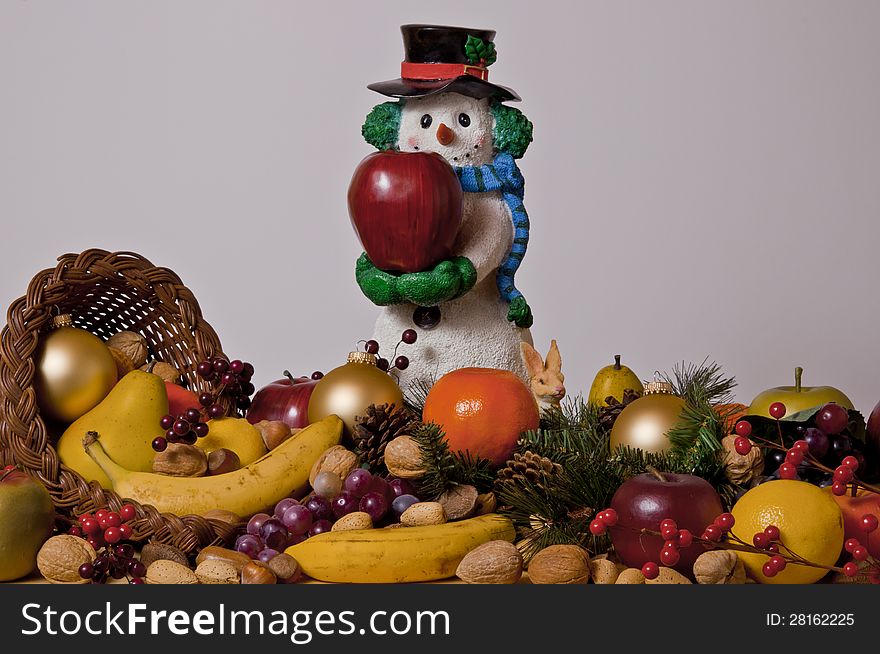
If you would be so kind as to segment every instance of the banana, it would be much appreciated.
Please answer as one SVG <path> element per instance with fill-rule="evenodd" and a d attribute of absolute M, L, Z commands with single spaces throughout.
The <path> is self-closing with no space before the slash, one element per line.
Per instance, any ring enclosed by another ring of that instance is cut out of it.
<path fill-rule="evenodd" d="M 343 424 L 337 416 L 332 415 L 307 427 L 253 463 L 236 471 L 214 476 L 191 478 L 165 476 L 152 473 L 128 471 L 117 464 L 107 455 L 94 432 L 87 434 L 82 443 L 86 451 L 112 482 L 113 490 L 120 496 L 153 506 L 160 512 L 179 515 L 204 513 L 214 509 L 225 509 L 245 518 L 275 504 L 292 493 L 307 486 L 310 469 L 321 454 L 341 441 Z"/>
<path fill-rule="evenodd" d="M 488 514 L 480 517 L 437 525 L 400 528 L 325 532 L 288 548 L 285 552 L 296 559 L 305 574 L 320 581 L 350 583 L 384 583 L 423 582 L 451 577 L 466 554 L 479 545 L 492 540 L 514 541 L 515 530 L 510 520 L 497 514 Z"/>

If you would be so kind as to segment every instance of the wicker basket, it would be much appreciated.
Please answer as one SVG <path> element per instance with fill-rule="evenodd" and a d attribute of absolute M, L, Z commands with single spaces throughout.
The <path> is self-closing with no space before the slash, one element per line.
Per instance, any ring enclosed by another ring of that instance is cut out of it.
<path fill-rule="evenodd" d="M 170 269 L 156 266 L 138 254 L 90 249 L 78 255 L 70 254 L 60 257 L 57 266 L 36 274 L 24 295 L 10 305 L 0 341 L 0 462 L 17 464 L 45 485 L 60 513 L 72 515 L 107 507 L 117 511 L 125 500 L 78 475 L 60 463 L 36 401 L 33 381 L 35 369 L 33 356 L 41 335 L 57 311 L 73 314 L 75 324 L 104 339 L 124 329 L 138 332 L 148 340 L 151 356 L 176 366 L 194 390 L 211 390 L 211 385 L 198 378 L 194 369 L 202 359 L 223 353 L 216 333 L 203 318 L 194 295 Z M 236 529 L 224 522 L 193 515 L 181 516 L 159 513 L 151 506 L 135 504 L 138 517 L 132 522 L 133 540 L 170 543 L 188 553 L 210 544 L 229 543 Z"/>

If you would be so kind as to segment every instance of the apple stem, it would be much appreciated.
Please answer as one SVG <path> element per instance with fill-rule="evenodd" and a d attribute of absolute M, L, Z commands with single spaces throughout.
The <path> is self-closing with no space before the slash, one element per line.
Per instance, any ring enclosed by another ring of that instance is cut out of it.
<path fill-rule="evenodd" d="M 615 360 L 614 367 L 615 370 L 620 370 L 621 368 L 621 354 L 617 354 L 613 356 Z"/>
<path fill-rule="evenodd" d="M 799 366 L 795 368 L 795 392 L 800 393 L 802 389 L 802 377 L 804 369 Z"/>
<path fill-rule="evenodd" d="M 293 376 L 290 372 L 289 370 L 284 370 L 282 374 L 286 377 L 293 383 L 295 380 Z"/>
<path fill-rule="evenodd" d="M 665 476 L 658 470 L 654 467 L 650 465 L 646 466 L 646 471 L 652 475 L 658 480 L 662 482 L 666 482 L 667 480 Z"/>

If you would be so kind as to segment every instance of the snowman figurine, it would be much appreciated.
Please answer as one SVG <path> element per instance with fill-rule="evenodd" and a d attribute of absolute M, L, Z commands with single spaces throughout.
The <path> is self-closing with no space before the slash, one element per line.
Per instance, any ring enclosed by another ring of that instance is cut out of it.
<path fill-rule="evenodd" d="M 403 152 L 434 152 L 443 156 L 454 168 L 464 191 L 463 217 L 452 257 L 427 271 L 399 274 L 378 270 L 364 253 L 356 264 L 356 277 L 363 294 L 377 305 L 384 305 L 373 334 L 383 356 L 393 353 L 404 329 L 416 329 L 418 341 L 405 349 L 411 364 L 398 372 L 403 390 L 418 382 L 428 385 L 448 371 L 469 366 L 508 369 L 528 380 L 519 345 L 524 341 L 531 344 L 532 312 L 513 279 L 528 246 L 529 222 L 523 203 L 524 180 L 514 160 L 523 155 L 532 139 L 532 125 L 520 111 L 501 103 L 520 100 L 513 90 L 488 82 L 488 68 L 495 60 L 494 31 L 430 25 L 404 25 L 401 29 L 406 50 L 400 78 L 372 84 L 368 88 L 399 100 L 378 105 L 368 115 L 362 130 L 365 139 L 379 150 L 396 149 Z M 397 303 L 387 304 L 390 295 Z"/>

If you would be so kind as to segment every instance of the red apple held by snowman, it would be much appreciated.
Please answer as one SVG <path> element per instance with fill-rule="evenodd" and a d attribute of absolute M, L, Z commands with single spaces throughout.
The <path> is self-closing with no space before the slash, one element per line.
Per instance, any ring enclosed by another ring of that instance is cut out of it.
<path fill-rule="evenodd" d="M 622 562 L 629 567 L 641 568 L 647 562 L 662 564 L 659 556 L 665 541 L 659 536 L 641 534 L 641 529 L 660 531 L 660 524 L 665 518 L 674 520 L 679 530 L 686 529 L 696 538 L 723 512 L 721 501 L 716 491 L 706 480 L 693 475 L 664 473 L 653 471 L 632 477 L 621 485 L 612 498 L 611 507 L 617 512 L 618 522 L 608 530 L 615 549 Z M 679 549 L 680 559 L 672 568 L 691 577 L 695 560 L 705 550 L 697 544 Z"/>
<path fill-rule="evenodd" d="M 254 396 L 250 407 L 247 413 L 247 419 L 252 425 L 264 420 L 273 421 L 282 421 L 293 429 L 308 427 L 308 405 L 313 390 L 321 377 L 320 373 L 313 373 L 312 377 L 293 377 L 289 372 L 285 370 L 285 378 L 277 380 L 260 389 Z"/>
<path fill-rule="evenodd" d="M 348 192 L 348 204 L 352 224 L 368 256 L 374 265 L 381 270 L 406 273 L 423 271 L 451 256 L 461 223 L 463 211 L 463 193 L 461 185 L 450 164 L 440 154 L 428 152 L 403 152 L 388 150 L 374 153 L 366 157 L 355 170 Z"/>

